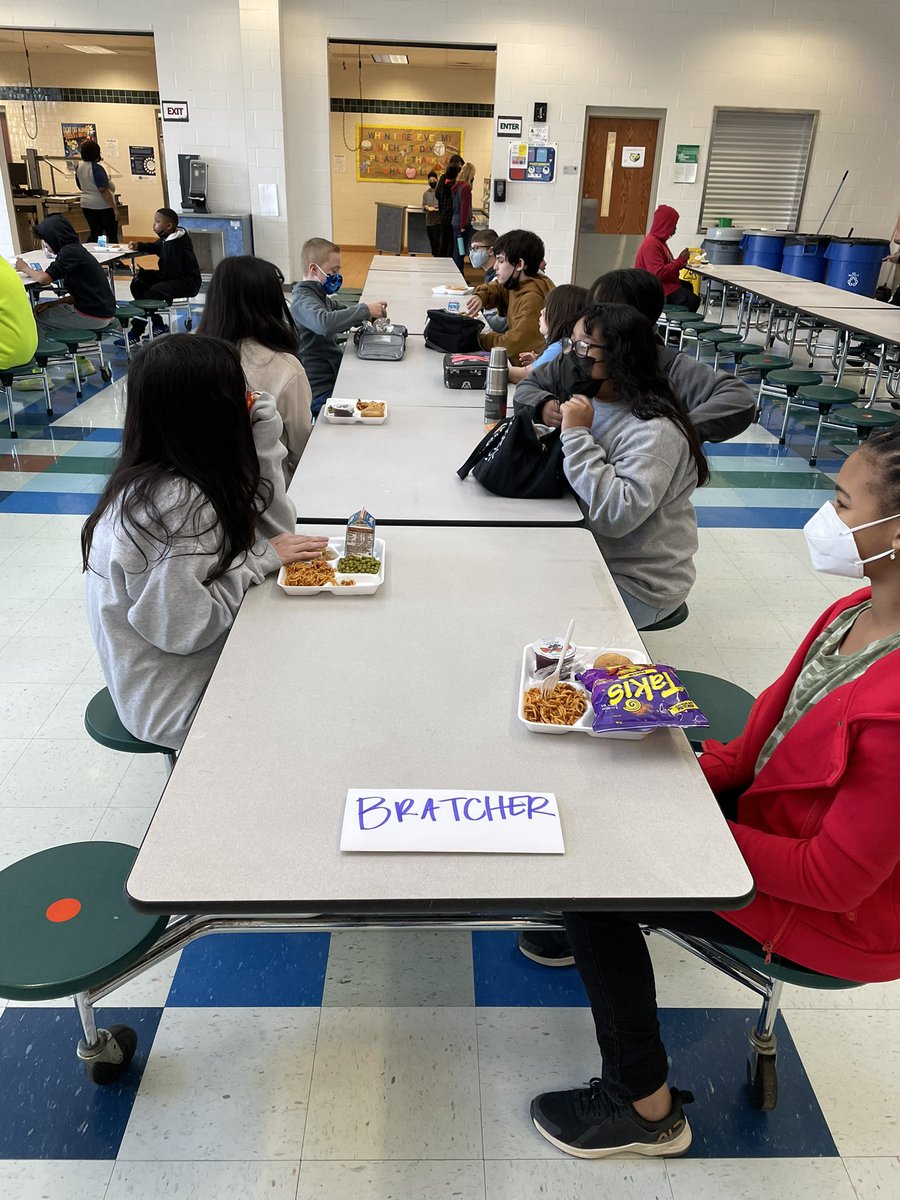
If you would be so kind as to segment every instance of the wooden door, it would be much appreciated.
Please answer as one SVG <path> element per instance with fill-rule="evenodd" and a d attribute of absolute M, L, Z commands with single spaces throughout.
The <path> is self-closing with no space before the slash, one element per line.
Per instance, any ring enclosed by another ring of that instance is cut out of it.
<path fill-rule="evenodd" d="M 626 117 L 598 117 L 589 119 L 586 159 L 582 190 L 583 214 L 596 213 L 588 231 L 598 234 L 617 235 L 642 235 L 646 232 L 652 185 L 659 124 L 658 120 Z M 623 153 L 626 159 L 641 165 L 623 166 Z"/>

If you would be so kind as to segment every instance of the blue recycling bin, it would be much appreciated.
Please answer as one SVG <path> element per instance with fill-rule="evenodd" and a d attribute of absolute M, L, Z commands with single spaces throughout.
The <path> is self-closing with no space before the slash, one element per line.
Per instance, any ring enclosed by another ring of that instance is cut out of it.
<path fill-rule="evenodd" d="M 881 239 L 853 238 L 833 238 L 825 254 L 828 265 L 826 280 L 828 285 L 861 295 L 873 297 L 876 289 L 882 261 L 890 251 L 889 243 Z"/>
<path fill-rule="evenodd" d="M 825 254 L 831 239 L 821 235 L 795 235 L 786 238 L 783 258 L 781 269 L 783 273 L 816 282 L 824 282 L 827 266 Z"/>
<path fill-rule="evenodd" d="M 750 231 L 745 233 L 740 243 L 744 265 L 754 265 L 777 271 L 781 270 L 785 244 L 785 234 L 765 231 Z"/>

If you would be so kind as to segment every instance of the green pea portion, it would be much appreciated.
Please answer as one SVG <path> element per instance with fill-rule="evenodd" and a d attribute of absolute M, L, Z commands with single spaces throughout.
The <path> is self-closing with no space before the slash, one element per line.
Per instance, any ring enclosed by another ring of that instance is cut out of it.
<path fill-rule="evenodd" d="M 337 571 L 342 574 L 378 574 L 380 570 L 380 562 L 376 557 L 350 555 L 340 558 L 337 564 Z"/>

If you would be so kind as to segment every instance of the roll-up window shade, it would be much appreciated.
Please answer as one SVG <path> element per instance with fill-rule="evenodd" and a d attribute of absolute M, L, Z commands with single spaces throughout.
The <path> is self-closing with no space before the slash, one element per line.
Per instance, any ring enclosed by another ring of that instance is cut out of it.
<path fill-rule="evenodd" d="M 714 116 L 701 211 L 701 226 L 713 225 L 721 218 L 731 218 L 736 226 L 796 230 L 808 168 L 817 116 L 817 112 L 716 108 Z"/>

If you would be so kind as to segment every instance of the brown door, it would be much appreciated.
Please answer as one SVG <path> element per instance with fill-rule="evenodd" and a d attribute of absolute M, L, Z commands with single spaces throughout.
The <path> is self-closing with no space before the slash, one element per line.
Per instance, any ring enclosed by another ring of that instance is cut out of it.
<path fill-rule="evenodd" d="M 659 119 L 609 116 L 588 118 L 576 278 L 577 283 L 587 286 L 604 271 L 618 267 L 632 266 L 637 249 L 647 229 L 659 126 Z"/>

